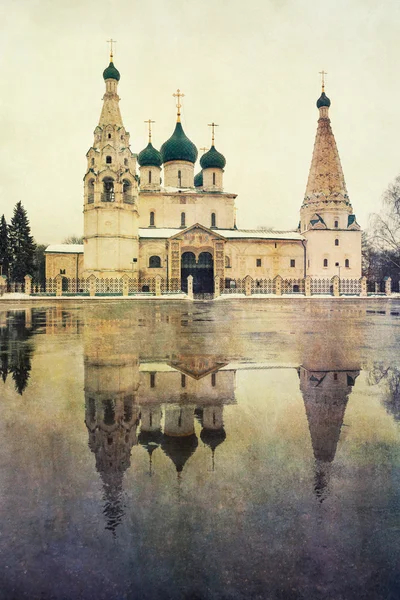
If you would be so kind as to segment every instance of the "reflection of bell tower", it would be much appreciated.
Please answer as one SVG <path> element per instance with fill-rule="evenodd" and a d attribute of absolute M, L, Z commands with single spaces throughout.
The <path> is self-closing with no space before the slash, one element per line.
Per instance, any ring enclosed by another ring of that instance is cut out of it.
<path fill-rule="evenodd" d="M 104 512 L 107 524 L 106 528 L 114 532 L 123 517 L 122 500 L 122 485 L 124 473 L 130 467 L 131 448 L 137 444 L 137 429 L 139 421 L 139 409 L 136 403 L 136 395 L 139 383 L 138 372 L 138 356 L 130 352 L 128 346 L 123 337 L 119 328 L 107 321 L 103 323 L 100 318 L 84 329 L 85 339 L 85 421 L 89 434 L 89 446 L 96 458 L 96 468 L 102 478 L 104 489 Z"/>
<path fill-rule="evenodd" d="M 302 366 L 299 369 L 300 387 L 303 397 L 310 433 L 314 456 L 316 460 L 315 493 L 321 502 L 325 499 L 329 480 L 329 465 L 334 460 L 342 426 L 349 395 L 359 373 L 359 370 L 313 371 Z"/>

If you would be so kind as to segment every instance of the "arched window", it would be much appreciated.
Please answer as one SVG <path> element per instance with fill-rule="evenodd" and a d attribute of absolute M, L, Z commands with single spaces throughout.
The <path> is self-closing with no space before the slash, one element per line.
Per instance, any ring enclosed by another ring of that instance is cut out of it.
<path fill-rule="evenodd" d="M 231 267 L 230 260 L 229 256 L 225 256 L 225 268 L 229 268 Z"/>
<path fill-rule="evenodd" d="M 213 172 L 213 185 L 216 185 L 216 174 L 217 173 Z"/>
<path fill-rule="evenodd" d="M 212 213 L 211 216 L 211 227 L 216 227 L 216 213 Z"/>
<path fill-rule="evenodd" d="M 156 373 L 152 372 L 150 374 L 150 386 L 151 388 L 155 388 L 156 384 Z"/>
<path fill-rule="evenodd" d="M 323 264 L 324 267 L 328 267 L 328 259 L 324 259 Z"/>
<path fill-rule="evenodd" d="M 335 246 L 339 246 L 339 239 L 336 238 L 335 241 Z"/>
<path fill-rule="evenodd" d="M 103 401 L 104 419 L 104 424 L 107 425 L 113 425 L 115 422 L 115 405 L 113 401 L 113 400 L 108 399 L 110 400 Z"/>
<path fill-rule="evenodd" d="M 150 169 L 148 172 L 148 183 L 151 184 L 152 182 L 152 173 Z"/>
<path fill-rule="evenodd" d="M 91 165 L 93 166 L 95 162 L 95 160 L 93 156 L 91 159 Z"/>
<path fill-rule="evenodd" d="M 178 170 L 178 187 L 182 187 L 182 177 L 181 170 Z"/>
<path fill-rule="evenodd" d="M 339 227 L 339 223 L 338 220 L 335 220 L 334 223 L 334 227 L 337 228 Z"/>
<path fill-rule="evenodd" d="M 114 181 L 111 177 L 106 177 L 103 181 L 103 192 L 101 196 L 101 200 L 104 202 L 114 202 L 115 197 L 114 192 Z"/>
<path fill-rule="evenodd" d="M 110 156 L 106 156 L 106 162 L 107 164 L 111 164 L 112 162 L 112 157 Z"/>
<path fill-rule="evenodd" d="M 345 259 L 345 267 L 349 268 L 350 264 L 349 263 L 349 259 Z"/>
<path fill-rule="evenodd" d="M 186 216 L 185 212 L 182 212 L 181 215 L 181 227 L 185 227 L 186 225 Z"/>
<path fill-rule="evenodd" d="M 151 256 L 149 259 L 149 268 L 160 268 L 161 266 L 161 258 L 158 256 Z"/>
<path fill-rule="evenodd" d="M 88 183 L 88 204 L 94 203 L 94 179 L 90 179 Z"/>
<path fill-rule="evenodd" d="M 123 202 L 129 204 L 133 204 L 132 187 L 131 183 L 129 180 L 125 179 L 123 181 Z"/>
<path fill-rule="evenodd" d="M 111 137 L 111 133 L 108 133 L 108 139 L 111 139 L 112 135 Z"/>
<path fill-rule="evenodd" d="M 152 227 L 155 226 L 155 214 L 152 210 L 150 213 L 150 221 L 149 225 Z"/>
<path fill-rule="evenodd" d="M 211 383 L 212 387 L 215 387 L 216 385 L 216 374 L 214 373 L 212 373 L 211 378 Z"/>
<path fill-rule="evenodd" d="M 124 165 L 127 166 L 128 166 L 128 160 L 126 157 L 124 160 Z"/>
<path fill-rule="evenodd" d="M 183 374 L 181 374 L 181 387 L 184 388 L 186 387 L 186 376 Z"/>

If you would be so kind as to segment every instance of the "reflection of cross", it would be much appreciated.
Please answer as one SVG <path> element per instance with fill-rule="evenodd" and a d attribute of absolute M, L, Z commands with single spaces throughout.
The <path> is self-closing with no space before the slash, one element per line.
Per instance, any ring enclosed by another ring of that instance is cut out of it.
<path fill-rule="evenodd" d="M 208 148 L 204 147 L 203 147 L 199 149 L 201 150 L 200 151 L 204 152 L 203 153 L 203 154 L 208 151 Z"/>
<path fill-rule="evenodd" d="M 110 62 L 113 62 L 113 43 L 116 44 L 116 41 L 112 39 L 108 40 L 107 39 L 107 43 L 110 43 Z"/>
<path fill-rule="evenodd" d="M 212 146 L 214 146 L 215 132 L 215 127 L 219 126 L 213 122 L 210 124 L 207 125 L 211 127 L 212 127 Z"/>
<path fill-rule="evenodd" d="M 173 94 L 173 97 L 177 98 L 177 121 L 180 122 L 180 117 L 181 115 L 180 110 L 182 106 L 179 99 L 184 97 L 184 94 L 179 90 L 181 89 L 177 89 L 177 92 Z"/>
<path fill-rule="evenodd" d="M 154 121 L 151 120 L 151 119 L 147 119 L 149 120 L 143 122 L 148 123 L 149 137 L 149 143 L 151 143 L 151 124 L 156 122 Z"/>
<path fill-rule="evenodd" d="M 325 84 L 325 80 L 324 78 L 326 74 L 327 76 L 327 71 L 326 73 L 323 69 L 321 72 L 318 73 L 322 76 L 322 91 L 324 91 Z"/>

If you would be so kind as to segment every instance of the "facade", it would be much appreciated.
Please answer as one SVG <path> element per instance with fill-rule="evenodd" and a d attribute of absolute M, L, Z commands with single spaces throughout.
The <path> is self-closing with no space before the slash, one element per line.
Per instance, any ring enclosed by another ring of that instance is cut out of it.
<path fill-rule="evenodd" d="M 139 281 L 161 275 L 164 281 L 186 292 L 188 275 L 193 275 L 194 292 L 213 292 L 215 277 L 220 278 L 222 286 L 229 286 L 229 282 L 250 276 L 254 280 L 272 280 L 279 275 L 284 279 L 295 281 L 307 277 L 329 279 L 337 275 L 342 279 L 359 279 L 361 275 L 361 232 L 351 206 L 329 117 L 330 101 L 323 88 L 317 103 L 319 119 L 311 166 L 298 229 L 288 231 L 242 230 L 236 224 L 235 194 L 224 191 L 225 157 L 215 148 L 213 123 L 211 148 L 200 157 L 200 170 L 195 176 L 195 164 L 199 155 L 195 146 L 185 133 L 180 120 L 181 92 L 177 92 L 177 120 L 172 136 L 157 150 L 152 144 L 150 120 L 148 145 L 137 155 L 131 151 L 129 134 L 124 127 L 119 106 L 118 85 L 120 77 L 111 57 L 110 63 L 103 73 L 106 88 L 99 122 L 94 132 L 94 141 L 87 154 L 87 167 L 84 179 L 84 242 L 82 246 L 56 245 L 46 249 L 46 278 L 51 279 L 60 274 L 68 278 L 86 278 L 93 275 L 100 279 L 128 276 Z"/>

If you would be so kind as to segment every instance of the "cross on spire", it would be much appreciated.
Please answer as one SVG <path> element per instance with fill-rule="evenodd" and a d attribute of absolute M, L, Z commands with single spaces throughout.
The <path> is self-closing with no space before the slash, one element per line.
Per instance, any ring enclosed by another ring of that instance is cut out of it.
<path fill-rule="evenodd" d="M 111 39 L 106 42 L 110 44 L 110 62 L 113 62 L 113 44 L 116 44 L 117 42 L 115 40 Z"/>
<path fill-rule="evenodd" d="M 212 128 L 212 146 L 214 146 L 215 136 L 215 127 L 219 126 L 219 125 L 212 122 L 212 123 L 207 125 Z"/>
<path fill-rule="evenodd" d="M 322 79 L 322 92 L 324 92 L 325 84 L 325 75 L 327 75 L 327 71 L 326 73 L 323 69 L 322 71 L 318 73 L 321 75 Z"/>
<path fill-rule="evenodd" d="M 151 143 L 151 124 L 156 122 L 154 121 L 149 118 L 148 120 L 144 121 L 144 122 L 148 124 L 149 143 Z"/>
<path fill-rule="evenodd" d="M 177 122 L 180 122 L 180 119 L 181 115 L 180 110 L 182 106 L 180 102 L 180 99 L 184 97 L 184 95 L 180 90 L 178 87 L 176 94 L 175 92 L 173 95 L 173 97 L 177 98 L 177 105 L 176 103 L 177 111 Z"/>

